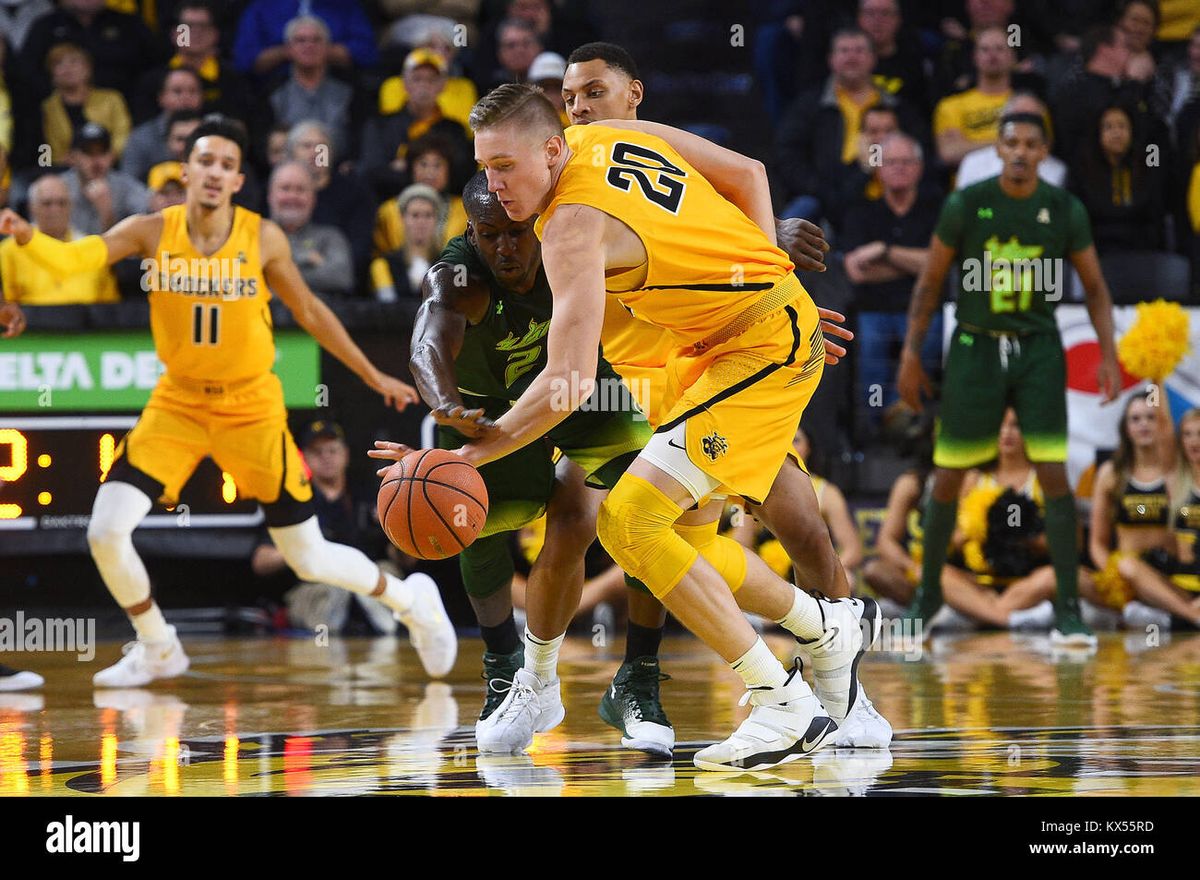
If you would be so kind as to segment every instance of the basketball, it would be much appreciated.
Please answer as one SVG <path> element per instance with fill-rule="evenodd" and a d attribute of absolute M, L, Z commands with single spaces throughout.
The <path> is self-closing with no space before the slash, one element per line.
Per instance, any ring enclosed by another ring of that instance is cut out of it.
<path fill-rule="evenodd" d="M 406 554 L 425 560 L 437 560 L 456 555 L 473 542 L 485 523 L 488 510 L 488 496 L 484 482 L 476 468 L 450 451 L 437 449 L 415 450 L 391 466 L 385 474 L 377 497 L 377 509 L 380 523 L 389 540 Z"/>

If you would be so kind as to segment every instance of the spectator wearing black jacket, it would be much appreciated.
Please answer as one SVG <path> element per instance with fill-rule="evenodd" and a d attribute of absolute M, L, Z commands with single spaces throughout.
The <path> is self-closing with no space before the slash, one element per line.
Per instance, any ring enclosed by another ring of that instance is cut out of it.
<path fill-rule="evenodd" d="M 876 85 L 916 108 L 926 109 L 929 102 L 927 84 L 923 61 L 916 40 L 909 35 L 901 39 L 902 17 L 899 0 L 859 0 L 857 24 L 871 39 L 876 57 L 873 75 Z"/>
<path fill-rule="evenodd" d="M 1162 167 L 1147 162 L 1144 146 L 1135 136 L 1131 112 L 1120 105 L 1113 105 L 1101 113 L 1094 139 L 1082 152 L 1071 170 L 1071 188 L 1081 199 L 1091 220 L 1096 249 L 1102 255 L 1123 251 L 1159 250 L 1163 247 L 1165 195 Z"/>
<path fill-rule="evenodd" d="M 415 49 L 407 56 L 404 66 L 404 81 L 407 99 L 398 112 L 370 118 L 364 131 L 361 158 L 362 174 L 380 201 L 395 196 L 409 180 L 406 152 L 409 143 L 426 134 L 437 134 L 453 147 L 456 156 L 452 176 L 456 188 L 473 168 L 472 153 L 468 133 L 460 123 L 444 116 L 436 101 L 447 82 L 447 65 L 442 55 L 427 49 Z"/>
<path fill-rule="evenodd" d="M 830 76 L 822 86 L 802 93 L 790 107 L 779 128 L 776 144 L 776 170 L 787 200 L 783 216 L 815 220 L 826 216 L 836 227 L 841 219 L 841 193 L 845 176 L 856 171 L 862 118 L 866 109 L 881 104 L 895 107 L 903 129 L 910 132 L 923 131 L 915 111 L 875 85 L 870 76 L 876 61 L 869 37 L 859 29 L 843 29 L 834 35 L 829 57 Z"/>

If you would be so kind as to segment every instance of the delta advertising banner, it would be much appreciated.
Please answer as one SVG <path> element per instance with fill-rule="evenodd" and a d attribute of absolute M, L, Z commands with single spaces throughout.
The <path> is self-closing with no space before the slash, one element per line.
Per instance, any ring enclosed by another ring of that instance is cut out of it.
<path fill-rule="evenodd" d="M 6 342 L 0 349 L 0 411 L 138 411 L 145 405 L 163 367 L 156 356 L 152 337 L 148 331 L 118 331 L 73 334 L 27 333 Z M 296 330 L 275 331 L 276 355 L 275 371 L 282 382 L 287 407 L 312 408 L 320 371 L 319 347 L 309 334 Z"/>
<path fill-rule="evenodd" d="M 1085 306 L 1069 304 L 1057 307 L 1056 314 L 1067 358 L 1067 391 L 1069 430 L 1068 472 L 1072 485 L 1077 485 L 1082 472 L 1094 462 L 1097 449 L 1113 450 L 1118 442 L 1118 425 L 1125 401 L 1146 383 L 1122 371 L 1122 387 L 1118 400 L 1103 406 L 1097 383 L 1096 372 L 1099 359 L 1099 346 Z M 1200 407 L 1200 308 L 1185 308 L 1190 324 L 1191 349 L 1164 384 L 1173 421 L 1177 423 L 1181 415 L 1191 407 Z M 1112 310 L 1117 339 L 1133 325 L 1137 314 L 1135 306 L 1117 306 Z M 946 311 L 947 342 L 953 325 L 953 310 L 951 306 Z"/>

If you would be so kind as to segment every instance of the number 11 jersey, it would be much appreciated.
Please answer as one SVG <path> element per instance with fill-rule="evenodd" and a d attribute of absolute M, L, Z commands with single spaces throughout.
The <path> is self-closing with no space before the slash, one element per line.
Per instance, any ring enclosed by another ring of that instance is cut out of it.
<path fill-rule="evenodd" d="M 235 206 L 232 226 L 227 240 L 214 254 L 206 257 L 195 248 L 188 235 L 186 205 L 164 208 L 162 230 L 157 247 L 142 267 L 150 290 L 151 327 L 158 357 L 166 366 L 168 376 L 231 383 L 246 380 L 270 372 L 276 358 L 269 306 L 271 295 L 263 276 L 260 249 L 260 214 Z"/>

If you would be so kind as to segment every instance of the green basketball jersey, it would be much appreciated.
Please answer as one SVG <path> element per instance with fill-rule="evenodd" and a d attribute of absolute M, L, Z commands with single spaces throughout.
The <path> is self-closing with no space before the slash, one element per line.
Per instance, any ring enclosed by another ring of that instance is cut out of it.
<path fill-rule="evenodd" d="M 519 294 L 505 289 L 497 283 L 485 263 L 465 237 L 461 235 L 449 240 L 438 260 L 465 267 L 470 275 L 487 279 L 490 292 L 488 309 L 479 323 L 467 326 L 464 339 L 455 367 L 460 392 L 471 396 L 515 401 L 547 364 L 547 338 L 552 312 L 552 294 L 543 268 L 539 267 L 533 287 L 527 293 Z M 597 370 L 597 377 L 619 381 L 611 366 L 601 358 Z"/>
<path fill-rule="evenodd" d="M 1053 309 L 1066 296 L 1071 266 L 1066 257 L 1088 247 L 1093 242 L 1089 220 L 1080 200 L 1065 190 L 1041 181 L 1028 199 L 1015 199 L 1003 194 L 996 176 L 951 194 L 944 204 L 934 233 L 942 242 L 956 251 L 961 274 L 956 311 L 957 322 L 986 330 L 1011 333 L 1057 332 Z"/>

